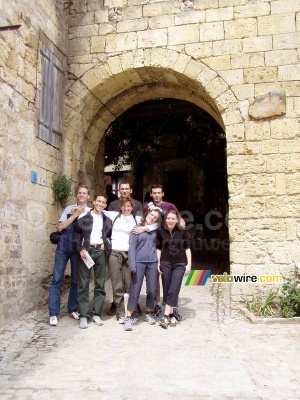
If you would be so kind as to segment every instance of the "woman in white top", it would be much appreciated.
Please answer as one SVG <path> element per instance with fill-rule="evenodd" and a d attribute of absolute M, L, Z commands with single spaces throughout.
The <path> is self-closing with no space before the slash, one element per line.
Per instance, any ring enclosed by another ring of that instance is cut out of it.
<path fill-rule="evenodd" d="M 128 197 L 120 198 L 120 212 L 112 211 L 103 211 L 112 221 L 113 226 L 111 239 L 112 247 L 112 251 L 109 257 L 108 262 L 109 266 L 113 292 L 113 299 L 116 304 L 117 309 L 116 314 L 118 320 L 120 317 L 120 307 L 124 293 L 129 293 L 131 280 L 131 274 L 128 263 L 128 258 L 129 240 L 130 234 L 133 228 L 140 223 L 141 217 L 132 215 L 132 212 L 134 208 L 134 200 Z"/>

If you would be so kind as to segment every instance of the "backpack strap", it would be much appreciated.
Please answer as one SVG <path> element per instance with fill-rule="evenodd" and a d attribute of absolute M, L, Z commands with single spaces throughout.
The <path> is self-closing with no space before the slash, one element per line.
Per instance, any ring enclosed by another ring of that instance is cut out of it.
<path fill-rule="evenodd" d="M 121 216 L 121 211 L 115 218 L 113 221 L 112 226 L 112 230 L 114 225 L 114 224 L 118 217 L 119 219 Z"/>
<path fill-rule="evenodd" d="M 121 216 L 121 211 L 115 218 L 112 223 L 112 230 L 114 225 L 114 224 L 118 217 L 119 219 Z M 136 225 L 138 225 L 137 222 L 136 217 L 133 213 L 132 215 L 133 217 Z"/>

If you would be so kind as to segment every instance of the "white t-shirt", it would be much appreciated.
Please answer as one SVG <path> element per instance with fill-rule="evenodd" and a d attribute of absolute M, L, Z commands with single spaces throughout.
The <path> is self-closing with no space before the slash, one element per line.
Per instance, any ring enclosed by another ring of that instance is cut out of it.
<path fill-rule="evenodd" d="M 102 213 L 100 214 L 94 214 L 92 210 L 91 213 L 91 214 L 93 218 L 93 225 L 91 234 L 90 239 L 90 244 L 93 245 L 98 244 L 102 244 L 103 242 L 102 236 L 103 222 L 103 217 Z"/>
<path fill-rule="evenodd" d="M 102 212 L 113 221 L 112 237 L 111 235 L 112 248 L 113 250 L 128 251 L 129 247 L 129 237 L 132 230 L 136 225 L 140 223 L 141 219 L 141 216 L 136 216 L 136 222 L 132 214 L 126 216 L 121 214 L 119 218 L 119 212 L 111 211 L 106 211 L 106 210 Z"/>

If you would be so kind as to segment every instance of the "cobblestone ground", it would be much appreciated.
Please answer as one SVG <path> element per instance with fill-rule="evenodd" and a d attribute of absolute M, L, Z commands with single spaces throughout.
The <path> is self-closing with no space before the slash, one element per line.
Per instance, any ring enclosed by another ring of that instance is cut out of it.
<path fill-rule="evenodd" d="M 236 311 L 231 311 L 229 286 L 219 286 L 209 283 L 205 286 L 183 286 L 180 298 L 180 308 L 185 319 L 174 328 L 164 330 L 158 326 L 150 326 L 140 317 L 132 332 L 125 332 L 115 319 L 104 314 L 104 325 L 100 327 L 90 323 L 88 329 L 80 330 L 76 321 L 63 314 L 57 327 L 49 327 L 46 307 L 26 315 L 0 330 L 0 400 L 84 399 L 143 400 L 195 399 L 216 400 L 299 399 L 300 369 L 299 362 L 300 348 L 299 339 L 300 325 L 251 325 Z M 111 298 L 111 284 L 107 283 L 108 292 L 105 307 L 107 312 Z M 146 300 L 143 293 L 141 300 L 142 308 Z"/>

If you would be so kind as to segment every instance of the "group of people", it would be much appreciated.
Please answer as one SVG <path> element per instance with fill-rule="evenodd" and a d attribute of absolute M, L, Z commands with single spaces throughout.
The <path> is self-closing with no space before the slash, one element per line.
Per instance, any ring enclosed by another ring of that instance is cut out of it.
<path fill-rule="evenodd" d="M 152 201 L 143 205 L 131 197 L 132 190 L 130 182 L 122 181 L 119 185 L 120 198 L 111 201 L 106 212 L 108 198 L 106 194 L 101 193 L 94 196 L 92 209 L 86 205 L 90 196 L 89 188 L 81 184 L 77 190 L 77 204 L 66 207 L 59 220 L 58 228 L 62 233 L 56 250 L 53 279 L 49 289 L 49 301 L 50 325 L 57 326 L 60 309 L 60 294 L 66 266 L 69 259 L 71 264 L 71 282 L 68 303 L 69 316 L 79 321 L 79 327 L 83 329 L 88 328 L 88 320 L 92 320 L 97 325 L 104 325 L 101 316 L 106 294 L 105 287 L 107 264 L 112 285 L 113 297 L 109 314 L 116 314 L 117 320 L 123 324 L 126 331 L 131 331 L 136 320 L 132 313 L 140 310 L 138 302 L 144 278 L 146 278 L 146 300 L 145 321 L 150 325 L 156 325 L 155 318 L 163 311 L 160 302 L 160 285 L 159 276 L 162 277 L 164 312 L 158 323 L 162 328 L 175 327 L 177 321 L 183 319 L 178 311 L 178 298 L 184 275 L 188 275 L 191 269 L 191 254 L 189 241 L 185 229 L 185 223 L 174 204 L 163 201 L 163 187 L 158 184 L 151 185 L 150 194 Z M 92 313 L 89 306 L 89 286 L 91 275 L 91 265 L 94 271 L 94 292 Z M 126 299 L 126 315 L 121 318 L 121 311 L 125 293 L 129 293 L 128 306 Z"/>

